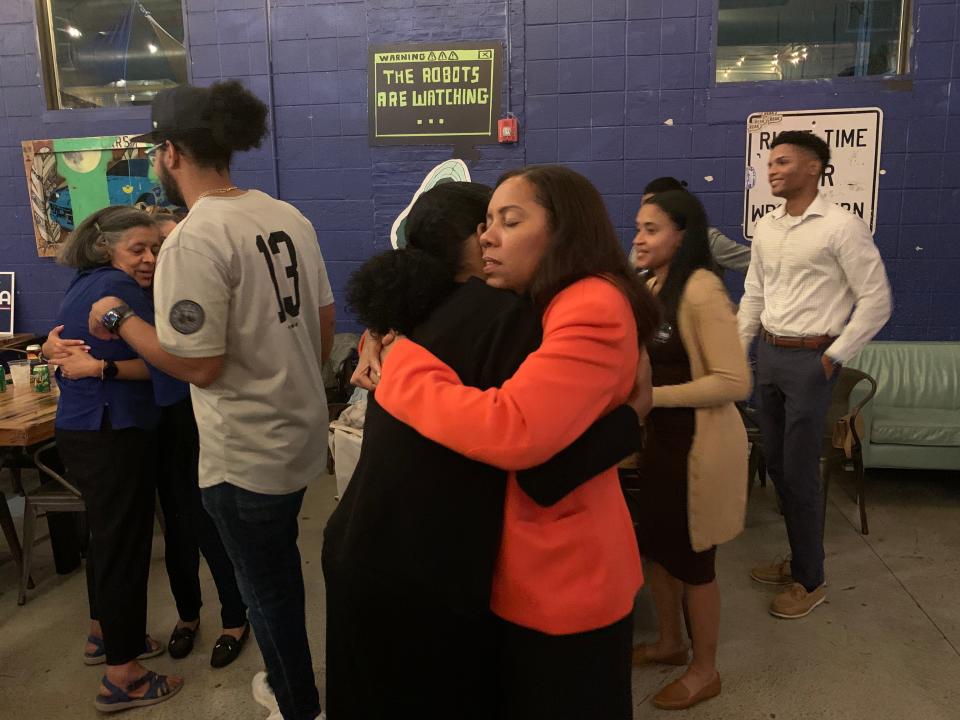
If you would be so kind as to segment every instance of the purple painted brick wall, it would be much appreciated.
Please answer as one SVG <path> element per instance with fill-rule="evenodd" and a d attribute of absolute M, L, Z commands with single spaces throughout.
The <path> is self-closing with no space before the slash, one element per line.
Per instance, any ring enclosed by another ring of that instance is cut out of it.
<path fill-rule="evenodd" d="M 187 0 L 192 78 L 197 85 L 235 76 L 275 108 L 275 132 L 259 150 L 236 158 L 235 175 L 239 183 L 274 193 L 298 206 L 316 225 L 338 301 L 349 273 L 370 254 L 388 247 L 388 228 L 430 167 L 450 157 L 450 146 L 371 148 L 366 143 L 366 61 L 368 44 L 438 40 L 511 40 L 510 89 L 502 99 L 521 119 L 521 144 L 485 147 L 471 169 L 478 180 L 492 182 L 501 171 L 528 162 L 564 162 L 588 175 L 600 189 L 627 245 L 643 184 L 653 176 L 671 174 L 686 178 L 703 199 L 712 220 L 733 238 L 740 238 L 745 116 L 752 111 L 877 105 L 884 109 L 886 126 L 877 239 L 894 286 L 897 309 L 884 338 L 941 339 L 960 337 L 960 8 L 953 0 L 915 0 L 915 69 L 909 89 L 870 79 L 714 86 L 711 80 L 716 0 Z M 0 207 L 7 219 L 0 241 L 6 268 L 18 272 L 17 330 L 43 332 L 50 326 L 70 273 L 35 255 L 19 147 L 20 139 L 134 132 L 145 126 L 147 110 L 45 112 L 39 76 L 32 0 L 3 0 L 0 4 Z M 341 307 L 341 329 L 354 326 Z"/>
<path fill-rule="evenodd" d="M 754 111 L 867 106 L 881 106 L 885 114 L 879 220 L 876 238 L 894 288 L 896 310 L 881 337 L 892 339 L 960 339 L 960 5 L 952 0 L 915 0 L 914 72 L 908 87 L 875 79 L 844 79 L 785 83 L 748 83 L 717 86 L 711 81 L 716 0 L 527 0 L 526 162 L 564 162 L 585 172 L 602 189 L 625 244 L 629 242 L 643 184 L 657 175 L 672 175 L 687 179 L 703 201 L 713 222 L 731 237 L 742 240 L 741 227 L 746 115 Z M 732 293 L 738 297 L 743 287 L 739 278 L 728 277 Z M 594 62 L 590 88 L 586 86 L 588 61 Z M 608 63 L 606 71 L 596 72 L 597 63 Z"/>

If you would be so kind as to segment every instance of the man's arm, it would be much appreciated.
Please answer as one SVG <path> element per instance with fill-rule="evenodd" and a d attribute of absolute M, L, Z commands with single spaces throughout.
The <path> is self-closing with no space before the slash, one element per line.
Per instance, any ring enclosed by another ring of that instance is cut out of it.
<path fill-rule="evenodd" d="M 319 307 L 319 311 L 321 331 L 321 361 L 324 365 L 329 358 L 332 352 L 335 332 L 336 328 L 336 319 L 335 304 L 331 304 Z"/>
<path fill-rule="evenodd" d="M 879 332 L 890 316 L 892 309 L 892 301 L 890 288 L 882 260 L 867 226 L 860 219 L 852 218 L 843 229 L 834 236 L 834 252 L 856 298 L 856 304 L 849 321 L 840 335 L 824 353 L 837 362 L 845 362 L 854 355 Z"/>
<path fill-rule="evenodd" d="M 729 238 L 716 228 L 710 227 L 708 234 L 708 240 L 711 254 L 716 263 L 725 269 L 733 270 L 740 273 L 746 273 L 750 264 L 751 256 L 751 249 Z"/>
<path fill-rule="evenodd" d="M 146 361 L 163 372 L 184 381 L 202 388 L 211 384 L 220 376 L 223 366 L 223 356 L 200 358 L 184 358 L 170 354 L 161 347 L 154 327 L 134 314 L 123 322 L 118 331 L 119 336 Z M 120 304 L 120 299 L 115 297 L 106 297 L 95 303 L 91 309 L 89 320 L 89 330 L 96 336 L 109 340 L 109 332 L 102 326 L 101 319 L 108 310 Z"/>
<path fill-rule="evenodd" d="M 751 258 L 747 272 L 744 287 L 744 294 L 741 299 L 737 316 L 738 331 L 745 353 L 749 350 L 751 344 L 759 329 L 761 315 L 764 305 L 764 281 L 762 263 L 759 248 L 759 237 L 755 234 L 751 249 Z"/>

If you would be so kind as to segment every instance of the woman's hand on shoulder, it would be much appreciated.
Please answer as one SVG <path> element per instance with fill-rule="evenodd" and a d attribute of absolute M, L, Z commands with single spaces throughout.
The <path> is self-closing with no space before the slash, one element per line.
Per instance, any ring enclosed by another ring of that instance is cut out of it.
<path fill-rule="evenodd" d="M 58 325 L 50 331 L 42 347 L 43 356 L 48 360 L 55 360 L 68 357 L 78 350 L 84 352 L 89 352 L 90 348 L 83 340 L 75 339 L 63 339 L 60 334 L 64 330 L 64 325 Z"/>

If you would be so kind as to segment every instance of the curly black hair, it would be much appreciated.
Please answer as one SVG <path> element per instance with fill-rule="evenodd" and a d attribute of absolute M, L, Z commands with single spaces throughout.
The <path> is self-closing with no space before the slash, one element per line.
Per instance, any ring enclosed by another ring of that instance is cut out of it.
<path fill-rule="evenodd" d="M 260 99 L 236 80 L 231 80 L 212 84 L 206 92 L 206 102 L 203 111 L 213 129 L 195 130 L 168 134 L 165 138 L 185 152 L 201 167 L 211 167 L 221 171 L 229 168 L 234 152 L 249 150 L 259 146 L 268 132 L 267 120 L 268 108 Z"/>
<path fill-rule="evenodd" d="M 437 186 L 422 194 L 413 205 L 407 219 L 407 247 L 374 256 L 352 275 L 347 286 L 347 302 L 360 321 L 374 332 L 381 334 L 394 330 L 408 335 L 455 287 L 455 278 L 463 268 L 464 244 L 484 221 L 491 190 L 488 186 L 469 182 L 449 182 Z"/>
<path fill-rule="evenodd" d="M 373 256 L 351 275 L 346 288 L 347 303 L 360 321 L 373 332 L 381 335 L 393 330 L 408 334 L 454 289 L 454 281 L 443 261 L 420 250 L 407 248 L 401 250 L 389 251 Z"/>

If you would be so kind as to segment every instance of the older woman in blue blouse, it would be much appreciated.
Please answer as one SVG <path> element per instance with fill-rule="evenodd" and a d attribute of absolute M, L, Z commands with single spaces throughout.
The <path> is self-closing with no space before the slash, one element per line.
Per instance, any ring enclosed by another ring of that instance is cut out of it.
<path fill-rule="evenodd" d="M 91 348 L 91 362 L 100 363 L 99 375 L 83 377 L 64 368 L 58 372 L 60 398 L 55 425 L 58 448 L 70 477 L 83 493 L 91 534 L 93 567 L 87 569 L 92 618 L 100 622 L 107 667 L 94 705 L 104 711 L 155 704 L 165 700 L 182 687 L 182 678 L 147 671 L 137 659 L 159 654 L 161 647 L 146 635 L 147 580 L 150 560 L 155 492 L 154 461 L 160 411 L 155 402 L 147 367 L 123 341 L 101 341 L 88 332 L 88 309 L 103 296 L 116 296 L 141 317 L 152 322 L 153 312 L 150 291 L 161 234 L 152 217 L 135 208 L 111 206 L 93 214 L 80 224 L 61 249 L 59 263 L 77 269 L 60 308 L 57 324 L 62 325 L 64 336 L 81 340 Z"/>

